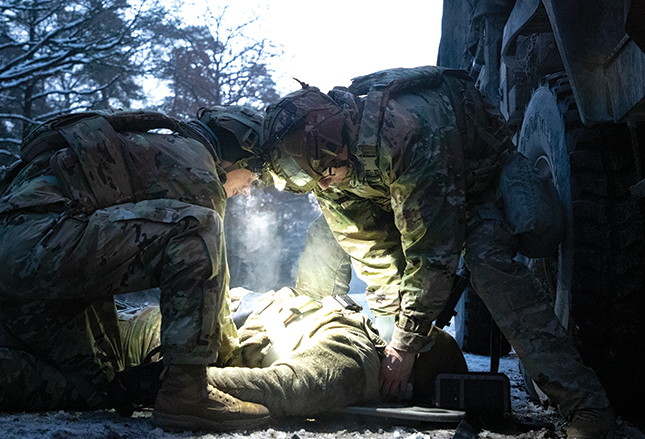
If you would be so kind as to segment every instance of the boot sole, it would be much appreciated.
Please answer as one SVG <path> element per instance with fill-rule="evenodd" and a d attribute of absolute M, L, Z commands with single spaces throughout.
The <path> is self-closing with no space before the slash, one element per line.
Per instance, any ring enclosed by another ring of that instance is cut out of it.
<path fill-rule="evenodd" d="M 215 421 L 199 417 L 187 415 L 171 415 L 154 411 L 151 420 L 153 426 L 162 428 L 165 431 L 171 431 L 175 432 L 204 430 L 205 431 L 218 431 L 216 432 L 226 431 L 248 429 L 254 429 L 267 424 L 270 420 L 270 416 L 250 419 Z"/>

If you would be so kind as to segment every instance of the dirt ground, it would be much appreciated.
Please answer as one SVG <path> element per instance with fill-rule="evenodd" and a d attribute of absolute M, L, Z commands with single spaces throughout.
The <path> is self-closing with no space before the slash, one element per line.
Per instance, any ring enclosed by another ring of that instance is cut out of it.
<path fill-rule="evenodd" d="M 312 419 L 291 419 L 274 420 L 266 427 L 260 430 L 213 434 L 196 432 L 167 433 L 149 423 L 150 411 L 139 411 L 131 418 L 122 418 L 112 410 L 89 412 L 0 413 L 0 439 L 32 439 L 41 438 L 64 439 L 77 439 L 203 438 L 298 439 L 313 438 L 366 439 L 450 439 L 455 435 L 456 423 L 443 424 L 332 413 Z M 511 383 L 511 400 L 512 412 L 500 422 L 484 426 L 478 435 L 480 439 L 559 439 L 565 437 L 563 421 L 553 408 L 545 408 L 533 402 L 527 397 L 519 369 L 517 358 L 512 354 L 501 359 L 500 371 L 507 375 Z M 616 430 L 610 439 L 645 439 L 645 422 L 637 425 L 619 420 Z M 470 371 L 486 371 L 489 365 L 487 357 L 466 355 Z"/>

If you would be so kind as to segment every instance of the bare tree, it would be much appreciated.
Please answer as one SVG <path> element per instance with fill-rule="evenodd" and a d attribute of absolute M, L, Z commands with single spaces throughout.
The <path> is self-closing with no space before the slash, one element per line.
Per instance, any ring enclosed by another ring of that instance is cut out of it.
<path fill-rule="evenodd" d="M 126 0 L 0 0 L 0 102 L 2 106 L 0 117 L 0 144 L 6 149 L 15 151 L 23 138 L 36 124 L 55 116 L 72 111 L 115 106 L 129 106 L 131 101 L 143 97 L 140 86 L 135 77 L 141 73 L 141 67 L 135 63 L 134 56 L 145 42 L 141 32 L 134 32 L 145 15 L 142 9 L 147 0 L 136 0 L 138 6 L 134 7 Z"/>
<path fill-rule="evenodd" d="M 258 16 L 253 17 L 240 24 L 227 25 L 227 5 L 214 12 L 208 11 L 204 18 L 205 26 L 189 26 L 165 30 L 174 40 L 174 45 L 168 55 L 168 59 L 160 64 L 162 75 L 168 82 L 172 95 L 165 99 L 161 110 L 175 117 L 192 117 L 199 108 L 205 106 L 238 104 L 260 107 L 279 98 L 268 65 L 269 60 L 281 54 L 280 50 L 266 39 L 255 39 L 249 36 L 248 30 L 258 24 Z"/>

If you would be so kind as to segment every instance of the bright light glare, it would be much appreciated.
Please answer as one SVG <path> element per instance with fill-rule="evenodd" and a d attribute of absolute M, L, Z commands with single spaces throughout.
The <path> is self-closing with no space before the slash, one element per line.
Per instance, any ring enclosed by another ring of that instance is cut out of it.
<path fill-rule="evenodd" d="M 291 0 L 248 0 L 243 2 L 229 2 L 225 17 L 239 23 L 246 21 L 255 13 L 259 18 L 258 22 L 246 29 L 249 36 L 258 39 L 264 38 L 283 48 L 284 56 L 272 60 L 270 65 L 281 95 L 300 87 L 292 78 L 296 78 L 318 88 L 325 92 L 338 85 L 348 86 L 352 78 L 388 68 L 432 65 L 436 63 L 441 27 L 442 0 L 399 0 L 395 3 L 383 0 L 328 0 L 314 3 Z M 213 8 L 225 2 L 208 2 L 204 0 L 186 0 L 182 10 L 189 14 L 191 24 L 199 24 L 199 19 L 208 4 Z"/>
<path fill-rule="evenodd" d="M 269 171 L 274 183 L 275 188 L 280 191 L 284 190 L 286 186 L 286 180 L 280 177 L 272 171 Z"/>

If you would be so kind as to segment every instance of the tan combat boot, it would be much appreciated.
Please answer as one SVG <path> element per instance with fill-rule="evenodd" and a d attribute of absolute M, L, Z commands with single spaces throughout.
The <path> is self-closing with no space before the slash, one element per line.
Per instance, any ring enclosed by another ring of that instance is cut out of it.
<path fill-rule="evenodd" d="M 206 383 L 206 366 L 184 365 L 170 365 L 165 373 L 162 387 L 157 396 L 152 421 L 153 425 L 169 431 L 201 430 L 212 431 L 223 431 L 239 429 L 250 429 L 258 427 L 269 421 L 269 412 L 263 405 L 240 401 Z"/>
<path fill-rule="evenodd" d="M 566 430 L 567 434 L 567 439 L 604 439 L 615 426 L 615 416 L 611 406 L 603 409 L 585 409 L 575 412 L 572 416 L 572 420 L 568 425 Z"/>

